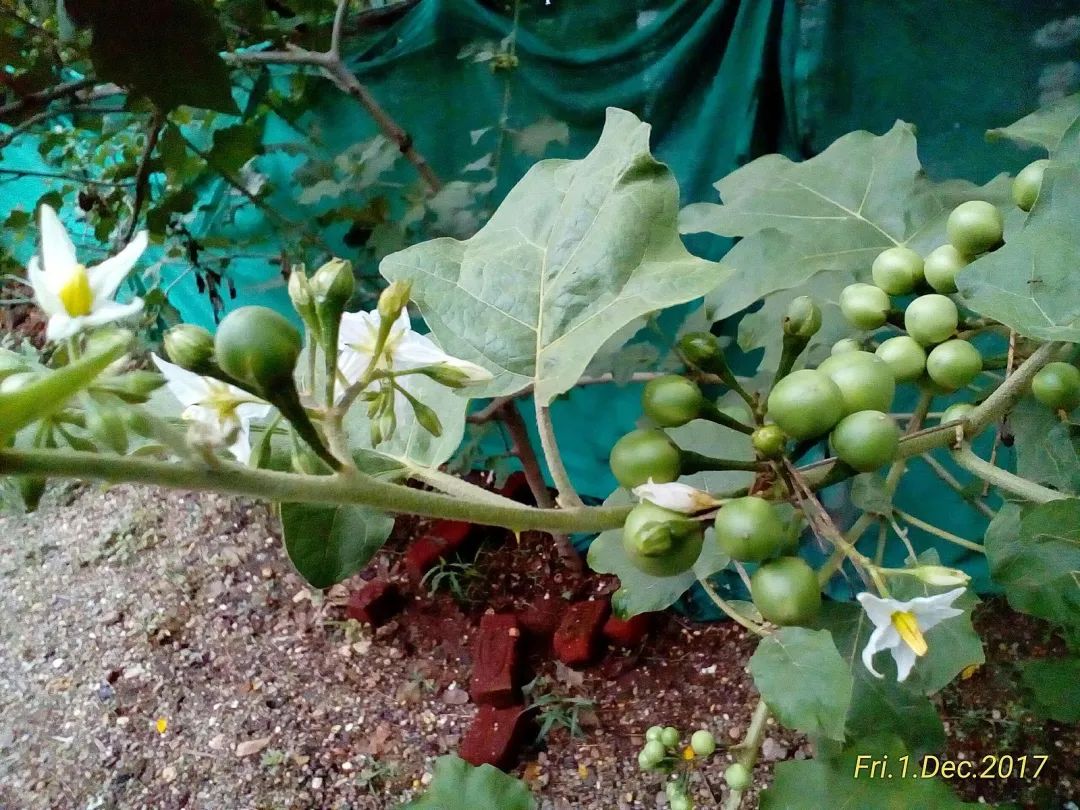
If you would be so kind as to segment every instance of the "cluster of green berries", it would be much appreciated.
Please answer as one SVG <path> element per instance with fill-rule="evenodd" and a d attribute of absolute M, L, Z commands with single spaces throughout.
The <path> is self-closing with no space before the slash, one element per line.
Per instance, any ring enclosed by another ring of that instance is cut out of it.
<path fill-rule="evenodd" d="M 694 732 L 687 747 L 680 749 L 681 738 L 679 731 L 673 726 L 662 727 L 657 725 L 649 728 L 645 735 L 645 743 L 638 756 L 639 767 L 644 771 L 660 771 L 671 772 L 680 761 L 689 761 L 707 758 L 715 752 L 717 746 L 715 739 L 711 733 L 703 729 Z M 666 792 L 671 810 L 693 810 L 693 801 L 686 791 L 686 778 L 681 778 L 668 782 Z"/>

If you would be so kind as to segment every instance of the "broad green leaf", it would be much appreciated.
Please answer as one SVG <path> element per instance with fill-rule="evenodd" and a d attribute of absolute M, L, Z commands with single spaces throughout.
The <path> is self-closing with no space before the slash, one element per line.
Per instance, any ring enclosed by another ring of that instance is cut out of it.
<path fill-rule="evenodd" d="M 301 503 L 282 503 L 279 508 L 286 548 L 290 558 L 300 574 L 315 588 L 325 588 L 342 581 L 362 569 L 380 549 L 388 537 L 394 524 L 394 518 L 370 507 L 349 505 L 341 506 Z"/>
<path fill-rule="evenodd" d="M 1068 493 L 1080 493 L 1080 453 L 1078 449 L 1078 439 L 1071 424 L 1063 423 L 1053 411 L 1030 397 L 1024 397 L 1014 408 L 1009 416 L 1009 425 L 1015 436 L 1016 468 L 1018 474 L 1026 479 L 1047 485 Z"/>
<path fill-rule="evenodd" d="M 928 695 L 934 694 L 950 683 L 969 666 L 984 664 L 985 658 L 982 641 L 972 624 L 972 610 L 980 600 L 969 590 L 954 602 L 954 607 L 965 611 L 962 615 L 948 619 L 925 633 L 928 649 L 927 654 L 918 660 L 906 684 L 910 689 L 917 689 Z M 891 587 L 895 598 L 904 600 L 947 592 L 949 588 L 931 588 L 913 577 L 898 577 L 893 580 Z M 920 555 L 918 563 L 930 565 L 941 565 L 936 551 L 931 550 Z"/>
<path fill-rule="evenodd" d="M 1067 499 L 1022 509 L 1014 504 L 1004 504 L 988 528 L 985 540 L 986 553 L 993 579 L 1004 587 L 1010 605 L 1016 610 L 1064 625 L 1071 629 L 1080 628 L 1080 499 Z"/>
<path fill-rule="evenodd" d="M 152 4 L 140 0 L 66 0 L 66 9 L 73 22 L 92 31 L 91 58 L 98 77 L 129 88 L 148 98 L 162 111 L 169 111 L 183 104 L 231 113 L 240 112 L 232 98 L 228 68 L 217 50 L 225 39 L 217 16 L 207 5 L 196 0 L 156 0 Z"/>
<path fill-rule="evenodd" d="M 573 386 L 603 343 L 627 324 L 648 313 L 698 298 L 719 284 L 728 272 L 719 265 L 694 257 L 684 248 L 675 229 L 679 191 L 670 170 L 651 156 L 648 146 L 650 128 L 628 112 L 612 108 L 597 146 L 582 160 L 545 160 L 533 166 L 480 231 L 466 241 L 440 237 L 384 258 L 380 271 L 389 280 L 406 279 L 413 281 L 413 298 L 446 352 L 486 366 L 496 377 L 477 396 L 510 395 L 535 382 L 535 398 L 543 406 Z"/>
<path fill-rule="evenodd" d="M 875 666 L 885 675 L 882 679 L 875 678 L 862 664 L 861 655 L 874 626 L 856 603 L 824 603 L 819 623 L 821 627 L 830 631 L 837 648 L 853 680 L 852 697 L 846 723 L 847 738 L 855 739 L 875 733 L 894 734 L 901 738 L 916 756 L 936 750 L 944 744 L 945 736 L 941 720 L 933 704 L 928 697 L 897 683 L 894 665 L 890 656 L 881 655 Z"/>
<path fill-rule="evenodd" d="M 1080 658 L 1073 657 L 1062 659 L 1046 659 L 1021 662 L 1021 676 L 1024 686 L 1031 692 L 1034 699 L 1034 709 L 1039 717 L 1062 723 L 1080 723 L 1080 693 L 1076 688 L 1080 680 Z"/>
<path fill-rule="evenodd" d="M 797 627 L 785 627 L 775 634 L 762 640 L 750 660 L 749 666 L 755 685 L 775 716 L 786 726 L 810 735 L 823 735 L 842 742 L 845 738 L 845 722 L 851 700 L 853 685 L 852 675 L 827 630 L 816 631 Z"/>
<path fill-rule="evenodd" d="M 526 785 L 521 781 L 490 765 L 473 766 L 453 754 L 441 757 L 436 761 L 433 780 L 424 795 L 402 806 L 399 810 L 533 810 L 535 803 Z"/>
<path fill-rule="evenodd" d="M 966 305 L 980 314 L 1000 321 L 1025 336 L 1046 340 L 1080 341 L 1080 292 L 1075 283 L 1075 269 L 1080 263 L 1080 243 L 1076 238 L 1076 223 L 1080 218 L 1080 166 L 1055 164 L 1046 169 L 1039 196 L 1022 230 L 1007 240 L 1003 247 L 978 259 L 960 272 L 956 282 Z"/>
<path fill-rule="evenodd" d="M 1041 147 L 1051 154 L 1057 150 L 1066 132 L 1080 117 L 1080 94 L 1075 94 L 1063 98 L 1039 109 L 1008 126 L 989 130 L 986 139 L 992 141 L 1006 139 L 1025 147 Z"/>
<path fill-rule="evenodd" d="M 41 372 L 20 388 L 0 393 L 0 442 L 13 435 L 28 424 L 46 418 L 62 408 L 72 396 L 90 385 L 107 367 L 126 353 L 131 344 L 132 334 L 125 331 L 118 331 L 94 341 L 86 355 L 76 361 L 58 369 Z"/>
<path fill-rule="evenodd" d="M 692 570 L 672 577 L 657 577 L 644 573 L 632 563 L 623 549 L 621 528 L 606 531 L 597 536 L 590 545 L 587 557 L 588 567 L 597 572 L 617 575 L 621 587 L 611 596 L 612 608 L 616 615 L 625 618 L 641 613 L 661 611 L 674 603 L 701 578 L 706 578 L 726 567 L 731 560 L 719 550 L 710 528 L 706 533 L 702 552 Z M 605 505 L 620 505 L 630 503 L 633 499 L 626 490 L 618 489 L 605 501 Z"/>
<path fill-rule="evenodd" d="M 981 806 L 964 803 L 955 796 L 945 782 L 933 777 L 934 759 L 923 762 L 906 748 L 902 739 L 886 732 L 879 732 L 855 742 L 834 758 L 783 762 L 777 765 L 773 784 L 761 794 L 761 810 L 805 810 L 809 808 L 849 808 L 861 810 L 907 810 L 911 808 L 933 808 L 937 810 Z M 876 761 L 878 771 L 869 770 Z"/>
<path fill-rule="evenodd" d="M 872 473 L 864 473 L 854 477 L 852 481 L 850 496 L 852 504 L 862 510 L 878 515 L 889 516 L 892 512 L 892 496 L 888 493 L 885 480 L 880 474 Z"/>
<path fill-rule="evenodd" d="M 749 435 L 720 426 L 715 423 L 699 419 L 666 431 L 671 439 L 680 447 L 709 457 L 745 461 L 753 461 L 755 455 Z M 679 477 L 679 481 L 703 491 L 718 494 L 729 492 L 748 486 L 753 482 L 754 473 L 746 471 L 706 471 Z"/>

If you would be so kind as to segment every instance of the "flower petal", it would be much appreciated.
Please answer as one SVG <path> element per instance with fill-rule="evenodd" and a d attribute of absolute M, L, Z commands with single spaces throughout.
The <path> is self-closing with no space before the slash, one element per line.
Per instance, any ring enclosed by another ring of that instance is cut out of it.
<path fill-rule="evenodd" d="M 38 256 L 33 256 L 29 261 L 27 267 L 28 278 L 33 289 L 36 300 L 43 311 L 50 316 L 56 313 L 67 313 L 61 302 L 52 287 L 48 278 L 42 269 Z"/>
<path fill-rule="evenodd" d="M 96 326 L 130 317 L 139 313 L 143 308 L 143 302 L 141 298 L 135 298 L 131 302 L 124 304 L 113 301 L 99 299 L 94 301 L 94 308 L 89 315 L 85 316 L 83 320 L 87 326 Z"/>
<path fill-rule="evenodd" d="M 876 653 L 890 648 L 883 641 L 887 633 L 889 628 L 879 626 L 874 631 L 869 638 L 862 652 L 861 658 L 864 665 L 871 674 L 878 678 L 885 677 L 873 667 L 873 658 Z"/>
<path fill-rule="evenodd" d="M 211 391 L 206 379 L 177 365 L 164 360 L 155 354 L 151 354 L 151 359 L 165 378 L 168 391 L 186 408 L 197 405 L 205 399 Z"/>
<path fill-rule="evenodd" d="M 456 360 L 439 348 L 430 338 L 412 331 L 404 332 L 394 348 L 393 357 L 393 366 L 398 369 L 408 369 L 451 362 Z"/>
<path fill-rule="evenodd" d="M 366 352 L 369 356 L 374 347 L 378 332 L 380 320 L 377 312 L 361 312 L 343 312 L 339 332 L 339 349 L 349 348 L 360 353 Z"/>
<path fill-rule="evenodd" d="M 78 264 L 75 248 L 66 229 L 53 208 L 43 204 L 40 209 L 40 237 L 43 271 L 50 275 L 55 273 L 65 276 L 69 274 L 74 265 Z"/>
<path fill-rule="evenodd" d="M 229 452 L 242 464 L 247 465 L 250 460 L 251 451 L 249 425 L 242 419 L 240 427 L 237 433 L 237 438 L 228 448 Z"/>
<path fill-rule="evenodd" d="M 236 406 L 235 412 L 242 424 L 246 426 L 253 420 L 266 418 L 272 410 L 272 406 L 267 403 L 248 401 Z M 245 392 L 240 392 L 240 396 L 249 397 Z"/>
<path fill-rule="evenodd" d="M 868 592 L 859 593 L 857 598 L 873 624 L 877 627 L 891 626 L 891 617 L 894 612 L 907 610 L 907 604 L 893 599 L 878 597 Z"/>
<path fill-rule="evenodd" d="M 633 488 L 633 492 L 639 499 L 670 510 L 690 514 L 710 508 L 716 504 L 716 500 L 707 493 L 698 490 L 688 485 L 677 482 L 656 484 L 650 477 L 648 482 Z"/>
<path fill-rule="evenodd" d="M 95 299 L 111 299 L 124 279 L 128 275 L 135 264 L 148 245 L 148 235 L 146 231 L 142 231 L 119 253 L 88 269 L 90 283 Z"/>
<path fill-rule="evenodd" d="M 917 659 L 916 653 L 905 643 L 902 643 L 890 649 L 897 668 L 897 679 L 899 683 L 905 681 L 910 674 Z"/>
<path fill-rule="evenodd" d="M 83 328 L 84 318 L 72 318 L 64 311 L 52 313 L 49 319 L 46 331 L 47 340 L 55 342 L 74 336 Z"/>

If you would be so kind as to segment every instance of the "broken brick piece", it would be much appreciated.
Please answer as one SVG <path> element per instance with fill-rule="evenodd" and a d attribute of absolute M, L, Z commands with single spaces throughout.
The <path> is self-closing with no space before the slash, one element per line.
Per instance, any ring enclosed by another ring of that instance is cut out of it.
<path fill-rule="evenodd" d="M 386 622 L 402 608 L 402 602 L 397 587 L 393 584 L 381 579 L 376 579 L 366 583 L 350 595 L 346 608 L 346 616 L 357 621 L 378 626 Z"/>
<path fill-rule="evenodd" d="M 594 660 L 599 652 L 603 628 L 609 609 L 607 601 L 594 600 L 573 603 L 568 608 L 553 638 L 553 645 L 556 657 L 568 666 L 582 666 Z"/>
<path fill-rule="evenodd" d="M 469 536 L 474 527 L 471 523 L 463 521 L 444 519 L 440 519 L 431 523 L 426 534 L 441 538 L 456 547 L 460 546 Z"/>
<path fill-rule="evenodd" d="M 558 627 L 569 604 L 561 598 L 538 598 L 527 607 L 519 612 L 518 621 L 523 631 L 538 640 L 547 641 L 551 639 Z"/>
<path fill-rule="evenodd" d="M 614 615 L 610 616 L 605 623 L 603 629 L 603 635 L 613 646 L 628 647 L 635 647 L 641 643 L 647 635 L 650 629 L 652 616 L 650 613 L 641 613 L 626 619 L 622 619 Z"/>
<path fill-rule="evenodd" d="M 512 473 L 508 476 L 503 486 L 493 490 L 498 494 L 509 499 L 521 502 L 529 502 L 533 501 L 531 492 L 529 489 L 528 482 L 524 472 L 519 470 Z"/>
<path fill-rule="evenodd" d="M 475 718 L 463 737 L 458 753 L 461 758 L 475 766 L 486 764 L 505 769 L 513 766 L 516 755 L 525 738 L 525 732 L 528 723 L 526 710 L 521 704 L 500 709 L 485 704 L 479 710 Z"/>
<path fill-rule="evenodd" d="M 485 614 L 481 619 L 473 651 L 473 668 L 470 686 L 470 692 L 473 702 L 479 705 L 491 705 L 501 709 L 518 702 L 517 676 L 519 663 L 519 643 L 521 634 L 516 617 L 511 614 Z"/>

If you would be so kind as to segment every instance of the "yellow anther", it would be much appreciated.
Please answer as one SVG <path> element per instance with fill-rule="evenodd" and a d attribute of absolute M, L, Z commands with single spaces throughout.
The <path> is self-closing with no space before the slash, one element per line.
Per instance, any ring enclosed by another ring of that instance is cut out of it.
<path fill-rule="evenodd" d="M 69 316 L 77 317 L 89 315 L 92 308 L 93 296 L 86 268 L 82 265 L 76 265 L 58 292 L 58 296 Z"/>
<path fill-rule="evenodd" d="M 915 615 L 910 612 L 903 612 L 899 611 L 892 614 L 891 621 L 903 641 L 914 651 L 917 656 L 923 656 L 928 652 L 928 647 L 924 637 L 918 625 Z"/>

